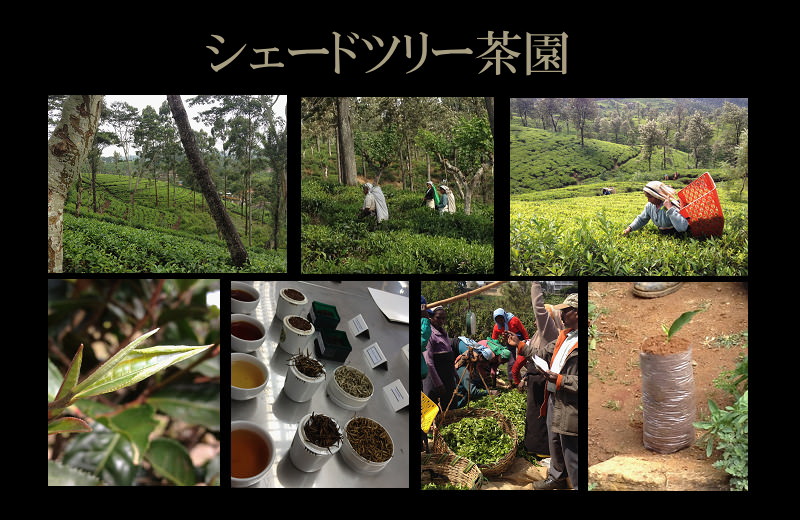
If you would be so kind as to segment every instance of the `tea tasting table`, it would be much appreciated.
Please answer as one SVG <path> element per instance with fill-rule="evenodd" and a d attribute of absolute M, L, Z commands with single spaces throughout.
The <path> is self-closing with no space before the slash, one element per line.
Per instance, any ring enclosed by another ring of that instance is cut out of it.
<path fill-rule="evenodd" d="M 251 420 L 263 426 L 272 437 L 275 447 L 275 458 L 267 476 L 252 487 L 312 487 L 409 488 L 409 406 L 395 411 L 384 396 L 384 386 L 398 383 L 409 392 L 409 361 L 402 348 L 410 343 L 408 323 L 388 320 L 375 302 L 369 288 L 385 292 L 390 299 L 397 295 L 408 297 L 409 282 L 391 281 L 260 281 L 250 282 L 262 294 L 258 306 L 250 315 L 262 322 L 267 332 L 266 340 L 253 354 L 267 365 L 270 373 L 265 391 L 253 399 L 242 401 L 231 400 L 231 420 Z M 309 309 L 313 300 L 335 306 L 341 318 L 336 330 L 345 332 L 352 348 L 344 362 L 321 358 L 314 353 L 314 339 L 321 334 L 317 330 L 310 340 L 306 349 L 324 364 L 326 371 L 326 385 L 318 389 L 309 402 L 295 403 L 284 394 L 283 385 L 291 355 L 278 346 L 283 324 L 275 317 L 280 289 L 295 288 L 307 297 Z M 349 467 L 340 449 L 319 471 L 308 473 L 298 470 L 289 459 L 289 450 L 300 419 L 311 412 L 332 417 L 342 428 L 353 416 L 366 417 L 378 422 L 388 431 L 394 446 L 394 455 L 383 470 L 366 475 Z M 326 386 L 335 369 L 344 364 L 359 369 L 369 377 L 374 387 L 374 393 L 363 409 L 356 411 L 346 409 L 336 403 L 327 395 Z M 374 367 L 362 352 L 377 343 L 386 362 Z M 364 323 L 368 328 L 369 337 L 354 334 Z M 348 321 L 360 315 L 362 319 L 352 328 Z"/>

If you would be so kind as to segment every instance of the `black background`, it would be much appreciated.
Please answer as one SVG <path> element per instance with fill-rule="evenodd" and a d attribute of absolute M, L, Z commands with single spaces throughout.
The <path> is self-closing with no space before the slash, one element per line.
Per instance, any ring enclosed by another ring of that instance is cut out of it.
<path fill-rule="evenodd" d="M 240 5 L 228 2 L 204 6 L 148 7 L 141 3 L 100 8 L 64 6 L 64 10 L 47 12 L 24 39 L 15 38 L 16 46 L 24 49 L 20 68 L 9 73 L 6 84 L 17 90 L 33 83 L 39 95 L 90 92 L 106 94 L 284 94 L 288 96 L 290 145 L 288 236 L 299 236 L 299 123 L 301 96 L 495 96 L 496 159 L 495 168 L 495 273 L 491 280 L 508 277 L 508 147 L 509 99 L 515 97 L 682 97 L 747 98 L 754 106 L 752 121 L 758 121 L 760 94 L 767 95 L 782 76 L 761 58 L 775 51 L 769 31 L 746 13 L 708 9 L 701 15 L 694 6 L 627 7 L 615 3 L 582 5 L 563 2 L 549 8 L 534 2 L 514 5 L 497 2 L 443 6 L 375 2 L 364 8 L 351 3 L 317 5 L 297 2 Z M 567 34 L 567 73 L 525 73 L 524 68 L 524 34 Z M 505 31 L 522 39 L 512 41 L 514 50 L 523 53 L 514 62 L 516 73 L 505 68 L 496 76 L 493 69 L 480 73 L 484 63 L 477 56 L 488 49 L 483 39 L 492 31 L 497 38 Z M 287 49 L 327 48 L 333 53 L 334 33 L 342 34 L 342 44 L 357 53 L 355 60 L 343 55 L 340 74 L 334 72 L 334 55 L 290 56 Z M 403 502 L 402 496 L 409 493 L 434 505 L 454 504 L 463 494 L 417 493 L 413 477 L 410 491 L 388 493 L 405 512 L 426 513 Z M 757 218 L 769 202 L 758 190 L 758 178 L 750 190 L 750 215 Z M 299 242 L 289 242 L 286 279 L 299 276 Z M 251 69 L 250 64 L 263 63 L 264 57 L 253 49 L 274 48 L 269 62 L 282 62 L 285 67 Z M 432 56 L 431 49 L 471 47 L 473 56 Z M 418 71 L 407 73 L 420 59 L 421 32 L 428 35 L 428 58 Z M 401 40 L 388 63 L 372 73 L 366 73 L 385 56 L 394 35 Z M 245 45 L 245 49 L 230 65 L 216 72 L 211 68 Z M 538 509 L 543 514 L 565 514 L 563 502 Z M 752 247 L 750 272 L 758 274 L 758 245 Z M 610 497 L 602 493 L 580 494 L 597 505 Z M 382 39 L 385 47 L 367 51 L 364 40 L 375 44 L 375 36 Z M 764 335 L 754 319 L 750 334 L 752 342 Z M 405 35 L 412 37 L 412 58 L 405 58 Z M 534 514 L 523 507 L 509 507 L 507 514 Z M 516 492 L 513 496 L 519 506 L 535 504 Z M 751 470 L 751 490 L 761 487 Z M 345 38 L 355 34 L 361 39 L 352 44 Z M 440 279 L 437 274 L 410 278 Z M 419 290 L 412 283 L 411 301 Z M 453 509 L 453 515 L 470 510 Z M 409 276 L 386 275 L 404 280 Z M 211 35 L 224 37 L 223 44 Z M 207 46 L 217 47 L 216 55 Z"/>

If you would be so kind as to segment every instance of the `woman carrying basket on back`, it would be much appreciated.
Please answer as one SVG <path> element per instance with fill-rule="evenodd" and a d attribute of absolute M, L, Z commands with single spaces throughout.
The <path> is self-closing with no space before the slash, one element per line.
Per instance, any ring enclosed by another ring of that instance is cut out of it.
<path fill-rule="evenodd" d="M 642 189 L 648 201 L 642 213 L 635 218 L 623 232 L 624 235 L 641 228 L 651 219 L 662 233 L 671 234 L 681 234 L 689 230 L 689 222 L 680 212 L 680 203 L 673 189 L 660 181 L 651 181 Z"/>

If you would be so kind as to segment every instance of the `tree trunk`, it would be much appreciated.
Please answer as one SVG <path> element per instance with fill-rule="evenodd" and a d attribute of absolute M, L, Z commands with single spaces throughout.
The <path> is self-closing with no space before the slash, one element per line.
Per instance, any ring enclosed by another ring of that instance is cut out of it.
<path fill-rule="evenodd" d="M 493 138 L 495 137 L 494 116 L 494 97 L 485 97 L 484 99 L 491 131 Z"/>
<path fill-rule="evenodd" d="M 350 102 L 349 98 L 336 98 L 337 110 L 337 119 L 340 159 L 340 178 L 343 183 L 354 187 L 357 183 L 357 178 L 354 143 L 351 125 L 350 114 Z"/>
<path fill-rule="evenodd" d="M 273 249 L 278 249 L 279 238 L 279 234 L 282 222 L 285 220 L 284 216 L 286 211 L 287 195 L 287 174 L 285 166 L 280 171 L 276 171 L 275 174 L 277 178 L 277 187 L 276 192 L 277 196 L 277 200 L 274 205 L 275 210 L 273 217 Z"/>
<path fill-rule="evenodd" d="M 240 268 L 248 262 L 248 256 L 240 237 L 217 192 L 215 186 L 195 140 L 193 132 L 189 124 L 188 117 L 179 95 L 168 95 L 167 97 L 187 158 L 200 186 L 218 230 L 226 242 L 231 256 L 232 264 Z"/>
<path fill-rule="evenodd" d="M 480 181 L 479 175 L 482 175 L 483 170 L 481 167 L 471 181 L 470 181 L 461 169 L 449 162 L 448 159 L 440 156 L 440 159 L 443 163 L 446 174 L 452 173 L 456 181 L 458 187 L 461 191 L 463 195 L 463 201 L 464 213 L 468 215 L 471 214 L 471 201 L 474 185 L 472 184 Z"/>
<path fill-rule="evenodd" d="M 63 271 L 63 211 L 68 192 L 91 148 L 98 125 L 102 106 L 102 95 L 74 95 L 64 99 L 61 120 L 48 141 L 48 272 L 59 273 Z"/>

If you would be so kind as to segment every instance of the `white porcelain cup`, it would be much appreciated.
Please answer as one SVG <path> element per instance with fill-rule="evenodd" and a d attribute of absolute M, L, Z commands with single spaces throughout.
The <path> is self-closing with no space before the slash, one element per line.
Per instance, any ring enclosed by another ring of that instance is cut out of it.
<path fill-rule="evenodd" d="M 280 348 L 290 355 L 295 355 L 299 353 L 305 353 L 312 338 L 316 332 L 312 323 L 302 316 L 294 315 L 288 315 L 283 318 L 283 324 L 279 344 Z M 310 325 L 310 329 L 304 330 L 295 327 L 291 325 L 290 320 L 296 317 L 302 319 Z"/>
<path fill-rule="evenodd" d="M 260 460 L 258 465 L 260 468 L 263 464 L 263 469 L 253 475 L 237 477 L 231 476 L 231 487 L 246 487 L 255 484 L 261 480 L 267 475 L 271 468 L 275 458 L 275 448 L 274 443 L 269 433 L 262 427 L 256 423 L 244 420 L 231 421 L 231 436 L 233 437 L 235 431 L 240 430 L 248 430 L 254 433 L 263 440 L 266 446 L 266 460 Z M 245 452 L 240 450 L 231 445 L 231 456 L 232 466 L 240 458 L 244 457 L 252 461 L 253 453 Z"/>
<path fill-rule="evenodd" d="M 258 290 L 253 286 L 243 282 L 235 281 L 231 281 L 231 291 L 237 290 L 245 292 L 253 297 L 253 301 L 247 301 L 239 300 L 231 296 L 231 314 L 246 314 L 254 312 L 259 303 L 261 296 Z"/>
<path fill-rule="evenodd" d="M 249 340 L 240 338 L 231 333 L 231 347 L 233 351 L 240 352 L 250 352 L 254 351 L 263 344 L 266 337 L 266 330 L 263 324 L 257 319 L 245 314 L 231 314 L 231 326 L 236 322 L 242 321 L 255 326 L 261 333 L 261 337 L 254 340 Z"/>
<path fill-rule="evenodd" d="M 307 421 L 311 418 L 311 414 L 306 414 L 300 421 L 291 445 L 289 454 L 291 461 L 296 468 L 304 472 L 312 472 L 317 471 L 337 453 L 341 447 L 342 443 L 341 441 L 328 448 L 324 448 L 316 445 L 307 439 L 304 432 L 304 427 Z M 337 427 L 341 434 L 341 429 L 337 422 Z M 335 419 L 331 419 L 336 423 Z"/>
<path fill-rule="evenodd" d="M 231 354 L 231 364 L 233 368 L 234 362 L 247 363 L 257 368 L 261 374 L 262 378 L 262 382 L 258 385 L 253 387 L 239 387 L 234 385 L 233 378 L 231 385 L 231 398 L 235 400 L 246 400 L 255 397 L 263 392 L 266 387 L 269 376 L 268 366 L 260 360 L 254 355 L 246 353 L 237 353 L 235 352 Z"/>
<path fill-rule="evenodd" d="M 309 401 L 320 387 L 324 385 L 327 372 L 323 371 L 317 378 L 312 378 L 302 373 L 292 364 L 289 365 L 284 383 L 284 391 L 288 398 L 296 402 L 304 402 Z"/>
<path fill-rule="evenodd" d="M 379 462 L 369 461 L 357 453 L 348 440 L 346 432 L 347 428 L 351 421 L 358 419 L 354 417 L 345 425 L 341 453 L 345 461 L 352 469 L 361 473 L 370 474 L 379 472 L 385 468 L 385 466 L 391 462 L 394 452 L 394 447 L 393 440 L 386 429 L 386 433 L 392 443 L 392 453 L 387 461 Z M 379 425 L 384 429 L 383 425 Z M 377 421 L 372 421 L 378 424 Z"/>
<path fill-rule="evenodd" d="M 278 297 L 278 301 L 276 309 L 276 316 L 279 320 L 283 320 L 287 315 L 298 315 L 304 317 L 308 314 L 309 301 L 308 299 L 304 294 L 302 300 L 295 300 L 286 295 L 287 291 L 294 290 L 302 294 L 302 291 L 292 288 L 284 288 L 279 291 Z"/>

